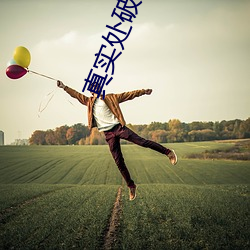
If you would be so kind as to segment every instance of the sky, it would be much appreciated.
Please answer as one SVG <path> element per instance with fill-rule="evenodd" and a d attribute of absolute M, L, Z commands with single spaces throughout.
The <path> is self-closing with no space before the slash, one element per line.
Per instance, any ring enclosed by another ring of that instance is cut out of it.
<path fill-rule="evenodd" d="M 56 82 L 32 73 L 28 73 L 20 79 L 12 80 L 6 76 L 6 69 L 16 47 L 23 46 L 29 50 L 31 57 L 29 69 L 62 81 L 67 85 L 82 93 L 86 78 L 94 64 L 96 56 L 102 44 L 108 46 L 101 52 L 110 56 L 114 48 L 122 54 L 116 59 L 113 80 L 104 88 L 106 93 L 120 93 L 140 89 L 153 88 L 152 93 L 121 104 L 121 107 L 127 123 L 138 124 L 149 124 L 154 121 L 167 122 L 171 119 L 178 119 L 186 123 L 194 121 L 217 121 L 237 119 L 246 120 L 250 115 L 250 1 L 240 0 L 235 1 L 225 0 L 143 0 L 132 23 L 124 22 L 119 28 L 126 32 L 132 27 L 131 33 L 123 43 L 124 51 L 118 43 L 112 48 L 101 36 L 107 36 L 110 30 L 105 25 L 113 26 L 121 21 L 116 17 L 110 16 L 117 3 L 117 0 L 45 0 L 41 1 L 29 0 L 3 0 L 0 4 L 0 128 L 5 134 L 5 144 L 9 144 L 15 140 L 29 138 L 35 130 L 43 130 L 52 129 L 64 125 L 70 126 L 79 123 L 87 124 L 87 108 L 56 86 Z M 84 95 L 90 96 L 89 92 L 85 90 Z M 111 66 L 107 73 L 111 77 Z M 121 39 L 125 36 L 115 33 Z M 105 70 L 99 67 L 100 74 Z"/>

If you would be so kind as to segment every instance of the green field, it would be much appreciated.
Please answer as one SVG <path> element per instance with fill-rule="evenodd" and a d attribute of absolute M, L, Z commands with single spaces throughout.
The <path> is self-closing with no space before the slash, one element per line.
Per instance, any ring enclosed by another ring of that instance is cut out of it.
<path fill-rule="evenodd" d="M 190 143 L 167 144 L 167 146 L 175 149 L 179 157 L 179 163 L 175 166 L 171 166 L 166 156 L 150 150 L 133 145 L 122 145 L 125 160 L 132 176 L 138 186 L 138 192 L 136 200 L 131 203 L 128 199 L 128 191 L 106 145 L 100 146 L 6 146 L 0 147 L 0 249 L 103 249 L 105 245 L 105 238 L 119 187 L 122 186 L 122 194 L 120 204 L 120 212 L 111 249 L 250 249 L 250 161 L 214 160 L 204 160 L 188 159 L 184 156 L 190 153 L 197 153 L 212 149 L 230 147 L 233 143 L 225 142 L 198 142 Z"/>

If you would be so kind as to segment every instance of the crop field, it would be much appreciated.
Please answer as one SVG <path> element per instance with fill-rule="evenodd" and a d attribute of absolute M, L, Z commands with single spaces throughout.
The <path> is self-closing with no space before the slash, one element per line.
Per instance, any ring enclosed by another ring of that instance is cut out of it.
<path fill-rule="evenodd" d="M 126 163 L 134 180 L 138 186 L 137 197 L 133 202 L 128 200 L 128 191 L 112 158 L 107 145 L 97 146 L 7 146 L 0 147 L 0 249 L 138 249 L 250 249 L 250 161 L 187 159 L 186 155 L 213 149 L 225 149 L 231 146 L 232 142 L 223 141 L 167 144 L 166 146 L 174 149 L 178 155 L 179 163 L 175 166 L 171 166 L 167 157 L 156 152 L 134 145 L 123 145 L 122 149 Z"/>

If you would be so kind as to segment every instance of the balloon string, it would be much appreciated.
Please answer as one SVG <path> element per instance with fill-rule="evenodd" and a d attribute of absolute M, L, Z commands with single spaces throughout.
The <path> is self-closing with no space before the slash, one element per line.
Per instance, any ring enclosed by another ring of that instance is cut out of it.
<path fill-rule="evenodd" d="M 51 92 L 46 95 L 45 96 L 43 99 L 49 98 L 45 105 L 44 106 L 43 108 L 42 106 L 43 100 L 41 101 L 39 106 L 38 113 L 38 117 L 40 118 L 41 113 L 45 110 L 51 101 L 55 94 L 55 92 L 57 89 L 57 88 L 55 89 Z"/>
<path fill-rule="evenodd" d="M 68 101 L 71 105 L 75 107 L 75 106 L 69 99 Z"/>
<path fill-rule="evenodd" d="M 27 69 L 28 72 L 36 74 L 47 78 L 53 80 L 57 81 L 57 79 L 44 75 L 34 71 Z"/>

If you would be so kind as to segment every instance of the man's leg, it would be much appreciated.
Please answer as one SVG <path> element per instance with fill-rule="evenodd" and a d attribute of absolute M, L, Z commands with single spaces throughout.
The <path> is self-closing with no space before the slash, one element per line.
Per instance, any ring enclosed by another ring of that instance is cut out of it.
<path fill-rule="evenodd" d="M 125 126 L 123 127 L 120 126 L 119 129 L 119 134 L 120 138 L 127 140 L 136 144 L 143 147 L 149 148 L 165 155 L 167 155 L 172 165 L 175 165 L 177 162 L 177 157 L 174 151 L 169 149 L 165 147 L 160 144 L 150 140 L 147 140 L 141 137 Z"/>
<path fill-rule="evenodd" d="M 160 153 L 167 155 L 171 152 L 171 150 L 165 147 L 160 144 L 150 140 L 147 140 L 141 137 L 125 126 L 121 128 L 121 131 L 120 138 L 127 140 L 136 144 L 143 147 L 150 148 Z"/>
<path fill-rule="evenodd" d="M 112 132 L 104 132 L 105 136 L 106 136 L 106 140 L 109 145 L 110 151 L 113 157 L 118 168 L 127 184 L 128 187 L 135 187 L 134 181 L 131 179 L 130 174 L 126 166 L 121 150 L 120 142 L 120 138 L 115 136 L 116 135 Z"/>

